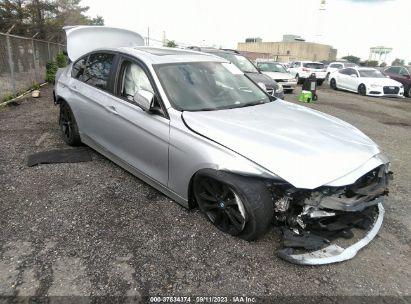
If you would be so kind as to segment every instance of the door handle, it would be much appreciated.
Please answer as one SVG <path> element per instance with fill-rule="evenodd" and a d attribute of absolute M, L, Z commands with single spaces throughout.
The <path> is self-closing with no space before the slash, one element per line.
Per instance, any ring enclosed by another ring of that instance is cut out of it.
<path fill-rule="evenodd" d="M 107 111 L 113 114 L 118 115 L 118 113 L 115 107 L 113 106 L 107 106 L 106 109 Z"/>

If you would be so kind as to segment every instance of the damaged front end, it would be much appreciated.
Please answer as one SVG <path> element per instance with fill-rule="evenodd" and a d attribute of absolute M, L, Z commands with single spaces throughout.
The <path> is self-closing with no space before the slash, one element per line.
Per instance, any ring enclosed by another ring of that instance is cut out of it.
<path fill-rule="evenodd" d="M 384 209 L 382 205 L 384 201 L 384 196 L 388 195 L 388 184 L 392 177 L 392 173 L 388 169 L 388 164 L 383 164 L 364 175 L 353 184 L 341 187 L 324 186 L 313 190 L 295 188 L 288 184 L 271 184 L 270 188 L 274 198 L 274 205 L 276 224 L 281 227 L 283 234 L 283 248 L 277 254 L 282 258 L 293 263 L 307 265 L 318 265 L 339 262 L 350 259 L 355 256 L 358 251 L 369 243 L 377 234 L 382 224 L 384 213 Z"/>

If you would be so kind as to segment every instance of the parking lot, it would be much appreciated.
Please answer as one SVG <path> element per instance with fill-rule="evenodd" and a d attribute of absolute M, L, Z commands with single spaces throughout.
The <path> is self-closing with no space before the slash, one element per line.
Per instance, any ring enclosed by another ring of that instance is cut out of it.
<path fill-rule="evenodd" d="M 93 161 L 82 163 L 45 165 L 26 167 L 25 160 L 30 153 L 66 147 L 59 135 L 57 120 L 58 108 L 53 105 L 50 86 L 43 88 L 41 99 L 26 98 L 18 105 L 12 105 L 0 110 L 0 181 L 1 185 L 0 208 L 0 295 L 37 296 L 53 295 L 104 296 L 190 295 L 209 296 L 229 295 L 276 296 L 355 296 L 371 295 L 388 296 L 405 303 L 411 295 L 411 252 L 410 248 L 411 218 L 409 198 L 411 194 L 411 99 L 383 99 L 361 96 L 352 93 L 330 90 L 326 84 L 318 90 L 319 100 L 315 103 L 303 105 L 338 117 L 356 126 L 379 144 L 391 160 L 394 177 L 389 198 L 386 202 L 386 217 L 378 237 L 352 260 L 338 264 L 317 267 L 297 266 L 279 259 L 276 255 L 280 239 L 280 233 L 274 228 L 261 240 L 250 243 L 221 233 L 196 210 L 188 211 L 97 153 L 93 153 Z M 297 102 L 298 92 L 286 95 L 286 100 Z"/>

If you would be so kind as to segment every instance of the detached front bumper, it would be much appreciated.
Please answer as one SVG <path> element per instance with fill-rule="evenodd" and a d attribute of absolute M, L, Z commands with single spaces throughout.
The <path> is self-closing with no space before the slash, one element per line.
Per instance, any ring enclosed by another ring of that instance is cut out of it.
<path fill-rule="evenodd" d="M 299 254 L 295 253 L 295 250 L 291 248 L 287 248 L 283 249 L 278 252 L 279 257 L 292 263 L 303 265 L 322 265 L 340 262 L 351 259 L 364 247 L 372 241 L 378 233 L 382 225 L 384 214 L 385 212 L 382 203 L 377 204 L 378 210 L 378 215 L 375 219 L 374 222 L 368 231 L 365 237 L 354 244 L 345 248 L 343 248 L 335 244 L 332 244 L 319 250 Z"/>

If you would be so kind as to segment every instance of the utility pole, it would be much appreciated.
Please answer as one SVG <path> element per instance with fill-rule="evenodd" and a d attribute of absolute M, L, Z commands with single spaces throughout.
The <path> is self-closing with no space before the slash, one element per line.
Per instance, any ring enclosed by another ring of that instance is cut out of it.
<path fill-rule="evenodd" d="M 13 60 L 11 44 L 9 35 L 11 31 L 12 31 L 16 24 L 13 24 L 6 33 L 6 41 L 8 53 L 8 61 L 10 69 L 11 78 L 12 88 L 13 95 L 16 95 L 17 91 L 16 90 L 15 77 L 14 64 Z"/>
<path fill-rule="evenodd" d="M 147 31 L 147 42 L 146 43 L 148 47 L 150 44 L 150 30 L 148 26 Z"/>
<path fill-rule="evenodd" d="M 39 33 L 38 31 L 35 35 L 33 35 L 31 40 L 32 42 L 33 61 L 34 65 L 35 80 L 35 84 L 36 82 L 37 84 L 38 76 L 36 61 L 36 53 L 34 39 Z"/>

